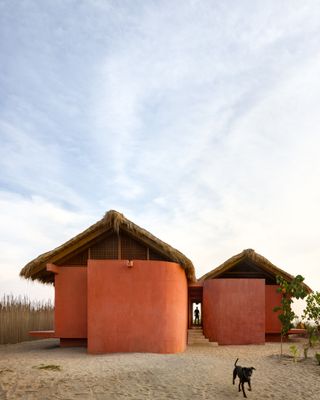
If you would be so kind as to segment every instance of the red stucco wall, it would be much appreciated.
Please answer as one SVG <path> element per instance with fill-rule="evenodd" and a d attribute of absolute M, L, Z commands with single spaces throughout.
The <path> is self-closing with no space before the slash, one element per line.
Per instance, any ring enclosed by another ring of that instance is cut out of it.
<path fill-rule="evenodd" d="M 62 338 L 87 338 L 87 267 L 73 266 L 71 267 L 58 267 L 59 273 L 55 275 L 55 336 Z"/>
<path fill-rule="evenodd" d="M 204 281 L 203 294 L 203 322 L 204 334 L 209 340 L 217 342 L 224 345 L 231 344 L 261 344 L 265 342 L 265 281 L 262 279 L 213 279 Z"/>
<path fill-rule="evenodd" d="M 267 285 L 265 289 L 265 293 L 266 315 L 266 333 L 281 333 L 281 325 L 280 321 L 278 317 L 279 312 L 273 312 L 273 307 L 280 306 L 281 302 L 281 294 L 277 292 L 278 285 Z"/>
<path fill-rule="evenodd" d="M 146 352 L 169 353 L 182 352 L 186 349 L 187 315 L 187 282 L 184 270 L 176 263 L 157 261 L 133 261 L 133 268 L 128 268 L 125 260 L 88 260 L 88 353 L 118 352 Z"/>

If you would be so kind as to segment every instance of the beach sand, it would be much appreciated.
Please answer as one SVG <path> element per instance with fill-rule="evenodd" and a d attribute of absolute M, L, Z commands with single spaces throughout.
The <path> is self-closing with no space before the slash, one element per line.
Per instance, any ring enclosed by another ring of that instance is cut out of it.
<path fill-rule="evenodd" d="M 268 343 L 264 345 L 234 346 L 188 346 L 186 352 L 172 355 L 146 354 L 142 353 L 120 354 L 88 355 L 85 348 L 59 348 L 57 339 L 49 339 L 10 345 L 0 345 L 0 399 L 140 399 L 220 399 L 242 399 L 243 395 L 237 391 L 237 385 L 232 386 L 232 372 L 235 359 L 239 358 L 239 365 L 256 367 L 252 379 L 252 392 L 246 390 L 249 399 L 284 399 L 320 399 L 320 368 L 314 358 L 314 349 L 311 353 L 308 360 L 295 363 L 288 356 L 279 362 L 280 343 Z M 58 365 L 62 370 L 38 369 L 40 365 Z M 285 353 L 289 354 L 289 343 L 284 343 Z"/>

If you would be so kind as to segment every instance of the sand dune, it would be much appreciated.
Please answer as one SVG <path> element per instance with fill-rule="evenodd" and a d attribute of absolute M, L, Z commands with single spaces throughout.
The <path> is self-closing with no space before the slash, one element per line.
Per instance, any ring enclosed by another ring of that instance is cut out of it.
<path fill-rule="evenodd" d="M 56 339 L 45 340 L 0 346 L 0 399 L 123 399 L 220 399 L 243 399 L 242 393 L 238 393 L 237 386 L 232 386 L 232 370 L 235 359 L 239 358 L 239 365 L 253 366 L 257 369 L 254 373 L 252 380 L 253 392 L 246 391 L 249 399 L 320 399 L 320 368 L 313 358 L 295 363 L 287 356 L 280 363 L 278 358 L 279 344 L 273 343 L 257 346 L 189 346 L 185 353 L 170 355 L 146 354 L 126 354 L 88 355 L 84 348 L 58 348 Z M 60 366 L 61 370 L 38 369 L 49 365 Z M 285 352 L 288 353 L 289 344 L 284 344 Z"/>

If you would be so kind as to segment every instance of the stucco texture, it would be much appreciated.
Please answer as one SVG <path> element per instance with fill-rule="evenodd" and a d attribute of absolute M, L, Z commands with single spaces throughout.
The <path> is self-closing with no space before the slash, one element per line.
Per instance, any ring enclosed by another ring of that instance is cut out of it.
<path fill-rule="evenodd" d="M 133 267 L 128 267 L 126 260 L 88 260 L 88 353 L 125 352 L 144 352 L 167 353 L 183 352 L 186 348 L 187 316 L 187 280 L 184 270 L 176 263 L 160 261 L 147 261 L 133 260 Z"/>
<path fill-rule="evenodd" d="M 265 343 L 265 283 L 264 279 L 212 279 L 204 281 L 203 294 L 203 322 L 204 334 L 211 341 L 217 342 L 221 345 L 260 344 Z"/>
<path fill-rule="evenodd" d="M 55 337 L 64 338 L 87 338 L 87 268 L 82 266 L 73 266 L 71 267 L 59 267 L 59 273 L 55 275 Z"/>

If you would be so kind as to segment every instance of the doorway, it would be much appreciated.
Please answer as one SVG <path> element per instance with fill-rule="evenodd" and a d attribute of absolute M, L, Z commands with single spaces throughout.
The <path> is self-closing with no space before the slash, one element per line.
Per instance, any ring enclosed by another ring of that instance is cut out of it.
<path fill-rule="evenodd" d="M 194 285 L 189 285 L 188 292 L 188 298 L 189 296 L 188 305 L 188 328 L 191 329 L 197 327 L 202 327 L 203 316 L 202 297 L 203 292 L 203 288 L 201 285 L 197 284 L 192 284 Z M 195 313 L 196 309 L 200 312 L 199 313 Z M 196 320 L 196 314 L 198 314 L 198 318 Z"/>
<path fill-rule="evenodd" d="M 193 302 L 192 305 L 192 326 L 195 327 L 199 326 L 200 328 L 202 325 L 202 303 L 200 302 Z"/>

